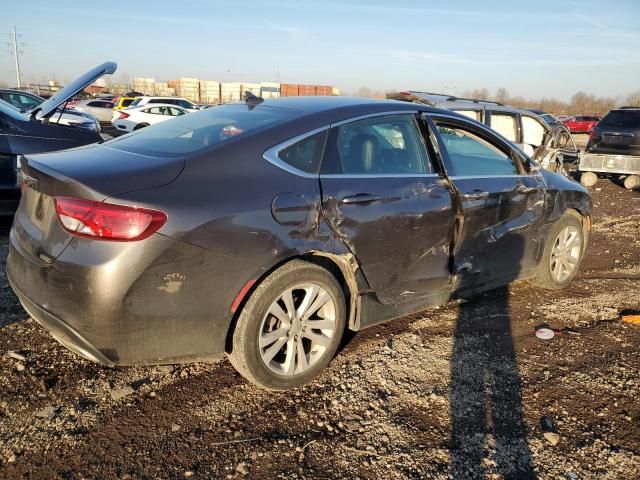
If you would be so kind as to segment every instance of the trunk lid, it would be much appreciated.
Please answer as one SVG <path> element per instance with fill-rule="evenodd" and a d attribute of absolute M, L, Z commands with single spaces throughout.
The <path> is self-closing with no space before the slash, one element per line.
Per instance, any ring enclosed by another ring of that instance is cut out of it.
<path fill-rule="evenodd" d="M 23 192 L 20 205 L 14 219 L 13 235 L 22 253 L 43 266 L 51 264 L 62 252 L 74 237 L 62 228 L 55 210 L 55 197 L 70 197 L 100 201 L 114 195 L 161 186 L 171 182 L 181 173 L 185 164 L 185 158 L 170 157 L 160 158 L 137 154 L 98 145 L 65 151 L 22 157 Z"/>
<path fill-rule="evenodd" d="M 39 120 L 52 114 L 58 107 L 93 83 L 104 75 L 114 73 L 117 68 L 117 64 L 113 62 L 106 62 L 95 67 L 69 84 L 69 85 L 29 112 L 27 113 L 31 116 Z"/>

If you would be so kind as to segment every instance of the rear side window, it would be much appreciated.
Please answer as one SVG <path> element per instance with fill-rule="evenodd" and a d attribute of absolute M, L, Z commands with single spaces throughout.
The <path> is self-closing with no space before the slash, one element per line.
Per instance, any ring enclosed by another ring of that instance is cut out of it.
<path fill-rule="evenodd" d="M 629 128 L 640 128 L 640 110 L 638 111 L 610 111 L 599 123 L 599 125 L 610 127 Z"/>
<path fill-rule="evenodd" d="M 495 145 L 471 132 L 456 126 L 438 124 L 438 131 L 449 158 L 448 172 L 449 176 L 507 176 L 519 174 L 518 168 L 509 155 Z"/>
<path fill-rule="evenodd" d="M 319 170 L 321 160 L 324 150 L 327 135 L 327 131 L 322 131 L 290 146 L 279 152 L 278 157 L 284 162 L 297 169 L 308 173 L 317 174 Z"/>
<path fill-rule="evenodd" d="M 368 175 L 425 174 L 431 173 L 429 161 L 421 133 L 413 115 L 389 115 L 367 119 L 346 124 L 338 127 L 337 142 L 337 148 L 343 174 Z"/>
<path fill-rule="evenodd" d="M 491 128 L 498 132 L 510 141 L 514 142 L 517 141 L 517 118 L 513 115 L 508 115 L 497 113 L 491 112 Z"/>
<path fill-rule="evenodd" d="M 137 130 L 132 134 L 107 141 L 104 145 L 137 153 L 167 156 L 189 154 L 205 150 L 244 138 L 248 135 L 289 120 L 301 115 L 299 112 L 283 108 L 275 108 L 264 106 L 251 107 L 244 104 L 231 104 L 219 106 L 177 117 L 171 121 L 159 123 L 152 128 Z"/>

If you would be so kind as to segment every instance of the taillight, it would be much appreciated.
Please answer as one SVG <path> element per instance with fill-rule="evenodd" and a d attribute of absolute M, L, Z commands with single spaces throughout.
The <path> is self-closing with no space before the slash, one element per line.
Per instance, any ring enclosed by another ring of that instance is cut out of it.
<path fill-rule="evenodd" d="M 105 240 L 120 241 L 135 241 L 145 239 L 161 228 L 167 222 L 167 215 L 163 212 L 154 210 L 66 197 L 56 197 L 55 204 L 57 215 L 64 229 L 70 233 L 76 236 Z"/>
<path fill-rule="evenodd" d="M 118 119 L 125 119 L 129 117 L 131 115 L 129 114 L 121 111 L 120 110 Z"/>

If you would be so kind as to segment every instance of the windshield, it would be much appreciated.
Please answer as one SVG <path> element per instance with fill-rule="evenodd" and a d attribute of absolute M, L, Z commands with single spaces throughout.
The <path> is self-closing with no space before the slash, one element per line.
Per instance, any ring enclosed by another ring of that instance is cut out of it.
<path fill-rule="evenodd" d="M 553 126 L 557 125 L 561 122 L 551 114 L 542 114 L 541 117 L 548 125 Z"/>
<path fill-rule="evenodd" d="M 626 128 L 640 128 L 640 111 L 611 111 L 598 123 L 603 126 Z"/>
<path fill-rule="evenodd" d="M 260 106 L 253 108 L 243 104 L 230 104 L 216 107 L 183 115 L 166 122 L 159 123 L 134 132 L 128 135 L 112 139 L 103 145 L 110 147 L 147 155 L 180 155 L 192 153 L 223 144 L 270 126 L 290 120 L 300 113 L 289 109 Z"/>
<path fill-rule="evenodd" d="M 136 99 L 132 101 L 129 105 L 131 107 L 138 105 L 141 102 L 142 98 L 136 98 Z"/>

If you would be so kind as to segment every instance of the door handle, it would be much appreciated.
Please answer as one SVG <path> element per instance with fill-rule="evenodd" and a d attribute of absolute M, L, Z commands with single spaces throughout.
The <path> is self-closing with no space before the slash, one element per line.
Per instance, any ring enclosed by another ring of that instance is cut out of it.
<path fill-rule="evenodd" d="M 374 202 L 381 200 L 381 198 L 370 194 L 364 193 L 360 193 L 352 196 L 343 197 L 342 202 L 344 204 L 350 205 L 357 204 L 366 204 Z"/>
<path fill-rule="evenodd" d="M 491 192 L 478 190 L 476 189 L 475 191 L 464 193 L 464 198 L 467 200 L 476 200 L 483 199 L 489 197 L 490 193 Z"/>

